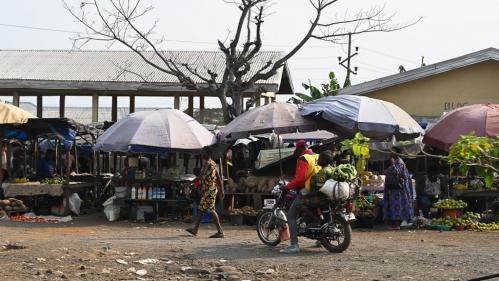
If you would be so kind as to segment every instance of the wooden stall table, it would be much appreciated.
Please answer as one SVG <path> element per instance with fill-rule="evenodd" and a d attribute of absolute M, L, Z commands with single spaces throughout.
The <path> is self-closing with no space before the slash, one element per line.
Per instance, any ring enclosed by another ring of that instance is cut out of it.
<path fill-rule="evenodd" d="M 69 197 L 74 193 L 88 190 L 90 188 L 95 188 L 95 182 L 70 182 L 67 184 L 45 184 L 38 182 L 29 182 L 27 183 L 3 183 L 2 186 L 4 197 L 17 197 L 22 196 L 29 197 L 33 197 L 35 204 L 34 208 L 36 211 L 37 205 L 37 200 L 39 196 L 43 195 L 47 195 L 55 197 L 63 197 L 65 207 L 64 214 L 69 214 Z"/>
<path fill-rule="evenodd" d="M 491 189 L 487 190 L 454 190 L 454 194 L 455 196 L 463 199 L 467 198 L 472 199 L 483 199 L 485 202 L 485 210 L 488 210 L 491 202 L 495 200 L 499 199 L 499 190 L 497 189 Z"/>
<path fill-rule="evenodd" d="M 263 199 L 270 198 L 274 198 L 276 197 L 269 193 L 240 193 L 234 192 L 236 193 L 226 193 L 225 195 L 228 200 L 229 207 L 228 208 L 229 210 L 233 210 L 236 206 L 236 198 L 239 197 L 249 197 L 248 204 L 252 207 L 258 210 L 262 209 L 263 205 Z"/>

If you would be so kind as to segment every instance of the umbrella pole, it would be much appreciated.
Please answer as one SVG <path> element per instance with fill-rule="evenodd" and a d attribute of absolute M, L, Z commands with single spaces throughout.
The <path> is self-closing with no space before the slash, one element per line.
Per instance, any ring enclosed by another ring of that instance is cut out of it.
<path fill-rule="evenodd" d="M 280 136 L 278 133 L 277 136 L 278 149 L 279 155 L 279 160 L 280 176 L 282 180 L 283 177 L 283 173 L 282 158 L 281 149 L 280 140 Z"/>

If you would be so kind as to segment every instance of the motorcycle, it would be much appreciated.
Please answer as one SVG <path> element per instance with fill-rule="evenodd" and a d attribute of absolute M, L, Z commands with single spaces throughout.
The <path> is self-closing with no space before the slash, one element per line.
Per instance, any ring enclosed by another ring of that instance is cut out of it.
<path fill-rule="evenodd" d="M 353 200 L 347 200 L 335 202 L 328 200 L 328 203 L 316 209 L 308 209 L 302 212 L 297 219 L 298 235 L 304 237 L 315 240 L 320 241 L 321 245 L 330 252 L 336 253 L 340 253 L 346 250 L 350 246 L 352 233 L 350 223 L 355 220 L 355 216 L 352 211 L 354 207 Z M 299 195 L 294 191 L 286 191 L 281 188 L 286 184 L 282 181 L 273 188 L 272 192 L 277 198 L 273 205 L 266 206 L 257 219 L 257 231 L 259 238 L 265 245 L 272 246 L 276 246 L 281 243 L 281 232 L 285 231 L 288 226 L 286 215 L 294 199 Z"/>

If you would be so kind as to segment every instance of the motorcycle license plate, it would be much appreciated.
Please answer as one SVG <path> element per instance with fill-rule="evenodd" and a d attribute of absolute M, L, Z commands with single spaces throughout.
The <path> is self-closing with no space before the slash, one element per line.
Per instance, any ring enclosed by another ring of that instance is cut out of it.
<path fill-rule="evenodd" d="M 347 214 L 343 214 L 343 216 L 345 220 L 345 221 L 349 222 L 347 221 L 352 221 L 356 219 L 355 215 L 352 213 L 345 213 Z"/>
<path fill-rule="evenodd" d="M 264 204 L 263 208 L 266 209 L 272 209 L 276 203 L 276 200 L 274 199 L 264 199 Z"/>

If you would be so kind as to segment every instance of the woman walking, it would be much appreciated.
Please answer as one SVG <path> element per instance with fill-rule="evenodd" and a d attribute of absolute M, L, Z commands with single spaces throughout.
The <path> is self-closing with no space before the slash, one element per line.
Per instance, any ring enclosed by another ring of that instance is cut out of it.
<path fill-rule="evenodd" d="M 224 235 L 218 215 L 215 209 L 215 205 L 218 192 L 223 199 L 224 193 L 220 176 L 216 164 L 212 159 L 211 150 L 208 148 L 204 148 L 201 155 L 203 161 L 203 165 L 200 174 L 197 179 L 201 182 L 201 198 L 198 207 L 199 212 L 193 228 L 186 229 L 186 231 L 195 236 L 197 235 L 198 231 L 203 215 L 208 212 L 212 214 L 213 221 L 217 228 L 218 232 L 209 238 L 224 238 Z"/>
<path fill-rule="evenodd" d="M 383 218 L 387 223 L 391 225 L 392 229 L 400 229 L 401 221 L 410 221 L 413 217 L 413 210 L 412 201 L 413 195 L 412 180 L 404 162 L 398 155 L 394 154 L 390 156 L 391 166 L 387 169 L 386 174 L 384 192 Z"/>

